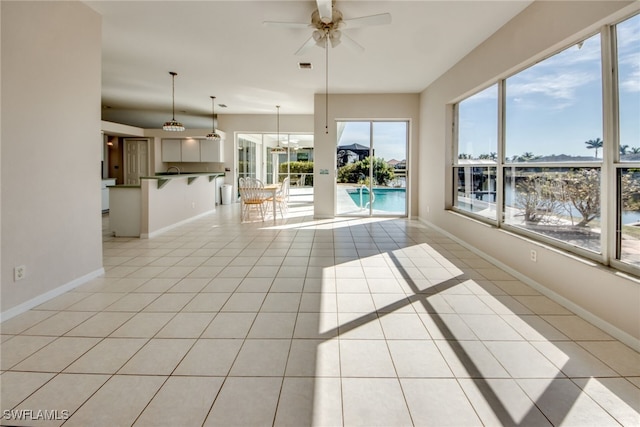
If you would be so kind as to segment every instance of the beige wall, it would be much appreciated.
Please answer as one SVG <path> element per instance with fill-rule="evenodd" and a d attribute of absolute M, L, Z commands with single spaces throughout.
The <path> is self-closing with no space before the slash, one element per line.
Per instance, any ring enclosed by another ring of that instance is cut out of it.
<path fill-rule="evenodd" d="M 335 215 L 336 196 L 335 192 L 336 172 L 336 162 L 337 120 L 400 119 L 409 120 L 409 144 L 408 163 L 410 168 L 408 180 L 410 215 L 416 215 L 418 211 L 416 197 L 418 193 L 417 165 L 419 117 L 419 94 L 351 94 L 329 95 L 328 135 L 325 128 L 325 94 L 316 94 L 315 98 L 314 109 L 317 113 L 314 120 L 314 200 L 314 217 L 319 218 L 331 218 Z M 329 175 L 319 174 L 320 169 L 328 169 Z"/>
<path fill-rule="evenodd" d="M 1 307 L 3 319 L 102 273 L 100 170 L 102 138 L 100 132 L 101 66 L 101 17 L 81 2 L 13 2 L 1 1 L 2 100 L 1 229 Z M 26 265 L 26 277 L 17 283 L 13 279 L 13 268 L 18 265 Z"/>
<path fill-rule="evenodd" d="M 639 3 L 609 1 L 561 2 L 542 1 L 534 3 L 482 44 L 425 90 L 421 95 L 419 214 L 420 218 L 461 239 L 489 257 L 499 260 L 505 266 L 529 278 L 532 284 L 543 284 L 546 292 L 555 296 L 571 308 L 635 347 L 640 349 L 640 282 L 593 263 L 571 256 L 445 210 L 451 203 L 451 113 L 450 104 L 497 80 L 510 74 L 557 50 L 599 30 L 602 25 L 623 17 L 640 7 Z M 529 251 L 536 248 L 538 254 L 536 263 L 529 261 Z"/>

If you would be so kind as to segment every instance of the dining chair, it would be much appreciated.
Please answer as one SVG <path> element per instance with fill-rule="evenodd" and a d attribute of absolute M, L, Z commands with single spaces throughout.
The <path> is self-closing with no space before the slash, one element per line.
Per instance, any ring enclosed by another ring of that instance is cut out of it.
<path fill-rule="evenodd" d="M 276 203 L 283 219 L 288 212 L 288 208 L 290 188 L 290 178 L 286 177 L 283 181 L 280 190 L 276 194 Z"/>
<path fill-rule="evenodd" d="M 265 220 L 265 207 L 264 205 L 267 199 L 264 192 L 264 186 L 261 181 L 254 178 L 246 178 L 239 184 L 239 188 L 241 199 L 241 222 L 249 221 L 251 218 L 251 212 L 255 210 L 260 216 L 263 221 Z"/>

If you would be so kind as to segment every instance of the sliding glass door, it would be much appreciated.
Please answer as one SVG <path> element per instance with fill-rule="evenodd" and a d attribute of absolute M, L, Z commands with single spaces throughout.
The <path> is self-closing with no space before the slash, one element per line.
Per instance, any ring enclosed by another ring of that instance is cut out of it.
<path fill-rule="evenodd" d="M 336 154 L 337 175 L 336 180 L 336 215 L 345 216 L 407 216 L 407 165 L 408 121 L 342 121 L 337 123 L 338 131 Z"/>
<path fill-rule="evenodd" d="M 238 174 L 238 178 L 261 178 L 262 173 L 261 172 L 262 169 L 261 154 L 262 141 L 260 135 L 245 134 L 238 137 L 238 162 L 237 166 Z"/>

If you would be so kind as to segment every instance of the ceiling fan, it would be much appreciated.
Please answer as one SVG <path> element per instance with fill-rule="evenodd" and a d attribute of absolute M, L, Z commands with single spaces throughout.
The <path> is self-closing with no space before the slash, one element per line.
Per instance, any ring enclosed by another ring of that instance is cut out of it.
<path fill-rule="evenodd" d="M 328 43 L 333 47 L 337 46 L 341 43 L 353 50 L 357 52 L 363 52 L 365 48 L 340 30 L 369 26 L 391 24 L 391 14 L 385 13 L 365 16 L 348 19 L 344 19 L 342 12 L 335 7 L 335 0 L 316 0 L 317 8 L 311 15 L 311 23 L 282 22 L 274 21 L 265 21 L 264 25 L 294 28 L 314 28 L 312 34 L 302 46 L 296 51 L 295 55 L 302 55 L 309 49 L 315 45 L 326 48 Z"/>

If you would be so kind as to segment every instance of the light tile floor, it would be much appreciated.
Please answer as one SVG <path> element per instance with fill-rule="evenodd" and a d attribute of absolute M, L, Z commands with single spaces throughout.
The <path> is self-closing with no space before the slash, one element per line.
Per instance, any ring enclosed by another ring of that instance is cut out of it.
<path fill-rule="evenodd" d="M 32 416 L 45 416 L 37 410 L 48 410 L 60 420 L 10 420 L 11 412 L 3 412 L 3 425 L 126 426 L 193 426 L 324 425 L 328 426 L 481 425 L 640 425 L 640 355 L 634 351 L 456 243 L 416 221 L 401 219 L 357 219 L 313 220 L 308 210 L 293 208 L 288 219 L 240 225 L 238 206 L 220 206 L 217 212 L 148 240 L 104 237 L 105 275 L 2 324 L 1 410 L 32 410 Z"/>

